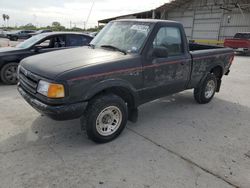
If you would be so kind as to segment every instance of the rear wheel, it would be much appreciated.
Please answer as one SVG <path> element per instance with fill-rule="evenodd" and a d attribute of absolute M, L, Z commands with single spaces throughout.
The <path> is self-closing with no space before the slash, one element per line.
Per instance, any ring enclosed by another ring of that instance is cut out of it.
<path fill-rule="evenodd" d="M 10 63 L 6 64 L 6 65 L 2 67 L 1 72 L 1 80 L 2 80 L 4 84 L 12 85 L 17 84 L 18 80 L 17 75 L 17 70 L 18 64 L 16 63 Z"/>
<path fill-rule="evenodd" d="M 127 122 L 128 114 L 127 107 L 124 101 L 120 97 L 113 94 L 108 95 L 103 95 L 96 98 L 91 101 L 83 117 L 81 117 L 85 119 L 80 122 L 84 123 L 88 137 L 95 142 L 100 143 L 105 143 L 113 140 L 118 137 L 125 127 Z"/>
<path fill-rule="evenodd" d="M 215 94 L 217 87 L 217 79 L 215 75 L 213 74 L 208 74 L 206 78 L 204 80 L 200 85 L 200 86 L 194 89 L 194 97 L 197 102 L 201 104 L 205 104 L 210 102 L 213 98 Z"/>

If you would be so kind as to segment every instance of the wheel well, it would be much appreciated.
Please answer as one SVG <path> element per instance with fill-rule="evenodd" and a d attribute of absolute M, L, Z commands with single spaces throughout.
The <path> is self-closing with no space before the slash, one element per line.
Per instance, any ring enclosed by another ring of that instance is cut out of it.
<path fill-rule="evenodd" d="M 132 109 L 136 107 L 135 97 L 132 95 L 130 90 L 124 87 L 113 87 L 105 89 L 98 93 L 93 97 L 91 98 L 94 98 L 100 95 L 111 93 L 112 93 L 120 97 L 127 103 L 128 107 Z"/>
<path fill-rule="evenodd" d="M 215 67 L 209 72 L 212 73 L 217 77 L 217 79 L 221 79 L 223 75 L 223 71 L 222 67 L 218 66 Z"/>

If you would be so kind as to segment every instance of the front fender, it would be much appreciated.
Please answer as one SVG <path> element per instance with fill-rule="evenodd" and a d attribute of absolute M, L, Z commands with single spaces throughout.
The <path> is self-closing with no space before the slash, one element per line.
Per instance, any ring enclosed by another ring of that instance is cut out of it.
<path fill-rule="evenodd" d="M 137 91 L 133 86 L 133 85 L 126 81 L 121 79 L 107 79 L 109 80 L 104 80 L 95 84 L 90 88 L 88 90 L 84 97 L 85 102 L 86 101 L 90 99 L 99 93 L 103 91 L 108 89 L 115 88 L 119 87 L 125 89 L 132 95 L 136 106 L 138 105 L 138 101 L 139 97 Z"/>

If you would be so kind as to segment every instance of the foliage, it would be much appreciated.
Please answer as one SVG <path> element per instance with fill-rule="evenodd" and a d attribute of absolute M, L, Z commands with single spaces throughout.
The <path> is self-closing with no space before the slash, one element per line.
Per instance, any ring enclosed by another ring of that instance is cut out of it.
<path fill-rule="evenodd" d="M 74 27 L 70 29 L 66 29 L 68 30 L 76 32 L 83 32 L 84 30 L 84 29 L 76 27 Z"/>
<path fill-rule="evenodd" d="M 102 25 L 98 27 L 96 26 L 97 27 L 87 29 L 88 32 L 98 32 L 105 26 L 103 25 Z"/>
<path fill-rule="evenodd" d="M 35 26 L 31 23 L 29 23 L 23 26 L 21 26 L 17 29 L 26 30 L 36 30 L 37 29 L 36 26 Z"/>
<path fill-rule="evenodd" d="M 52 23 L 52 27 L 61 27 L 61 26 L 60 22 L 55 21 L 53 22 Z"/>
<path fill-rule="evenodd" d="M 67 28 L 60 23 L 60 22 L 55 21 L 53 22 L 52 22 L 51 26 L 42 27 L 38 27 L 32 24 L 33 23 L 28 23 L 28 24 L 17 27 L 5 27 L 1 29 L 12 30 L 40 30 L 49 29 L 53 31 L 67 31 L 82 32 L 86 32 L 84 31 L 91 32 L 98 32 L 105 26 L 102 26 L 90 28 L 86 30 L 83 29 L 78 27 L 68 28 Z"/>
<path fill-rule="evenodd" d="M 6 27 L 6 24 L 7 26 L 10 18 L 10 16 L 6 14 L 2 14 L 2 17 L 4 21 Z M 6 23 L 7 20 L 7 25 Z"/>

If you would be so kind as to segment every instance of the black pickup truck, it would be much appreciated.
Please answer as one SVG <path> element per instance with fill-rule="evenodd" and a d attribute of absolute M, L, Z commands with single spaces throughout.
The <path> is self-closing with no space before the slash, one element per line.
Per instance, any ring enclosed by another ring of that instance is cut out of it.
<path fill-rule="evenodd" d="M 115 139 L 123 130 L 128 120 L 136 122 L 138 114 L 138 106 L 152 100 L 189 89 L 194 89 L 194 99 L 201 104 L 208 103 L 220 89 L 222 77 L 229 74 L 234 57 L 233 49 L 195 44 L 188 44 L 183 27 L 180 23 L 164 20 L 132 20 L 121 20 L 109 22 L 91 43 L 89 47 L 83 47 L 47 53 L 27 58 L 22 61 L 18 69 L 19 82 L 18 87 L 19 92 L 28 103 L 40 112 L 56 120 L 67 120 L 81 117 L 81 124 L 85 126 L 88 137 L 96 142 L 103 143 Z"/>

